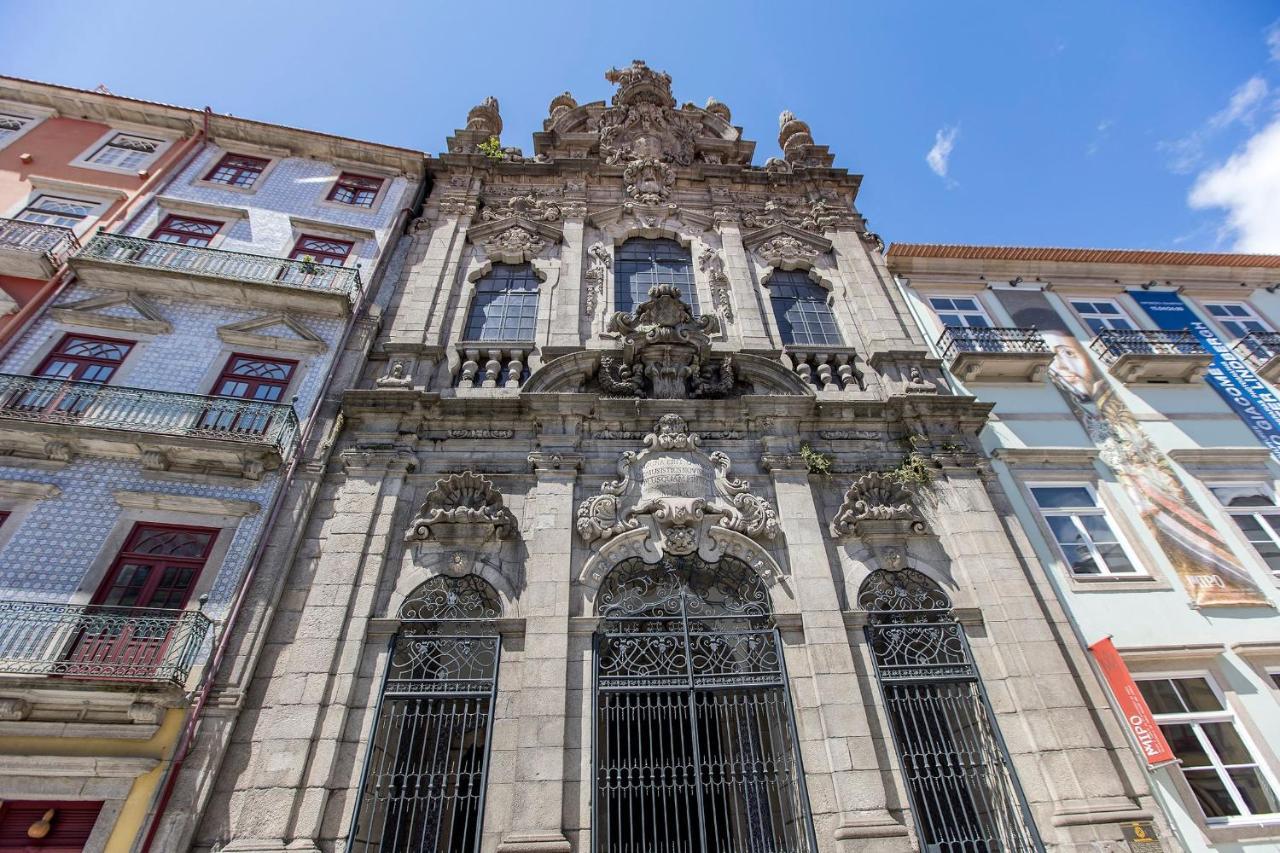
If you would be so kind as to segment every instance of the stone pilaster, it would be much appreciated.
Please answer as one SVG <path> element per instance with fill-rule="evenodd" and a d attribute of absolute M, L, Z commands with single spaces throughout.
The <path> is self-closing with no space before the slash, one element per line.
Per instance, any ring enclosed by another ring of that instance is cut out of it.
<path fill-rule="evenodd" d="M 865 708 L 871 697 L 862 694 L 825 543 L 823 525 L 802 459 L 792 456 L 765 456 L 765 465 L 771 476 L 790 562 L 790 581 L 799 603 L 804 634 L 804 648 L 788 646 L 788 656 L 805 656 L 810 677 L 807 689 L 793 690 L 802 749 L 816 827 L 829 827 L 841 850 L 910 850 L 907 829 L 887 812 L 884 778 Z M 829 849 L 830 841 L 819 833 L 819 848 Z M 824 807 L 835 811 L 824 816 L 819 811 Z"/>
<path fill-rule="evenodd" d="M 757 294 L 757 287 L 750 256 L 743 245 L 740 225 L 735 221 L 723 220 L 718 223 L 725 258 L 726 272 L 729 282 L 735 315 L 735 322 L 729 327 L 731 336 L 737 336 L 743 348 L 749 350 L 767 350 L 777 346 L 769 337 L 764 319 L 761 315 L 761 300 Z"/>

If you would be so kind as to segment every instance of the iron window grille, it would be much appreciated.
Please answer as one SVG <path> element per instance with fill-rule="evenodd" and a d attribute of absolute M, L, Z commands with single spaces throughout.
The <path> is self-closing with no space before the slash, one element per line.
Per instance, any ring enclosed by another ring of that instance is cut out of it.
<path fill-rule="evenodd" d="M 612 569 L 597 597 L 602 624 L 594 639 L 593 850 L 597 853 L 644 851 L 811 853 L 817 851 L 779 634 L 772 625 L 767 591 L 751 568 L 729 557 L 709 565 L 696 557 L 670 558 L 653 567 L 633 558 Z"/>
<path fill-rule="evenodd" d="M 384 677 L 347 848 L 350 853 L 476 853 L 482 834 L 490 739 L 501 644 L 493 621 L 502 614 L 499 597 L 490 585 L 472 574 L 458 578 L 439 576 L 429 579 L 410 595 L 400 610 L 401 628 L 392 638 Z"/>
<path fill-rule="evenodd" d="M 672 239 L 631 238 L 617 249 L 615 260 L 615 310 L 630 312 L 647 300 L 650 289 L 657 284 L 672 284 L 679 290 L 681 298 L 696 316 L 700 312 L 690 251 Z"/>
<path fill-rule="evenodd" d="M 830 294 L 826 289 L 812 280 L 806 272 L 776 270 L 768 280 L 770 300 L 783 343 L 790 345 L 825 346 L 843 346 L 843 341 L 830 304 Z"/>
<path fill-rule="evenodd" d="M 975 665 L 963 629 L 952 616 L 950 600 L 932 580 L 911 568 L 892 572 L 880 569 L 868 576 L 859 590 L 859 606 L 870 614 L 866 631 L 922 849 L 929 851 L 1040 852 L 1044 849 Z"/>
<path fill-rule="evenodd" d="M 227 153 L 206 176 L 204 180 L 242 189 L 248 189 L 254 186 L 270 162 L 268 159 Z"/>
<path fill-rule="evenodd" d="M 537 316 L 539 279 L 531 264 L 495 264 L 487 275 L 478 280 L 468 317 L 464 340 L 470 342 L 498 341 L 503 342 L 526 342 L 534 340 Z"/>

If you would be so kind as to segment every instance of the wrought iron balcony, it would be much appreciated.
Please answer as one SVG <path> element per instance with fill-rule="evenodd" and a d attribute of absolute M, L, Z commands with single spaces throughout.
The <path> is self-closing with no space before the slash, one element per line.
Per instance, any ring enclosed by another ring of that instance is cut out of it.
<path fill-rule="evenodd" d="M 79 248 L 79 243 L 71 229 L 57 226 L 4 218 L 0 218 L 0 273 L 25 278 L 49 278 L 71 252 Z"/>
<path fill-rule="evenodd" d="M 937 345 L 952 372 L 963 381 L 987 381 L 1038 380 L 1051 363 L 1054 356 L 1047 343 L 1035 328 L 946 326 L 938 340 Z"/>
<path fill-rule="evenodd" d="M 1272 332 L 1250 332 L 1235 345 L 1234 350 L 1244 361 L 1252 366 L 1260 376 L 1270 381 L 1280 380 L 1280 333 Z"/>
<path fill-rule="evenodd" d="M 211 621 L 199 611 L 15 601 L 0 601 L 0 674 L 26 676 L 59 676 L 69 679 L 79 679 L 184 684 L 211 628 Z"/>
<path fill-rule="evenodd" d="M 1106 329 L 1101 331 L 1091 344 L 1091 348 L 1118 379 L 1124 382 L 1191 382 L 1201 379 L 1214 358 L 1203 346 L 1195 334 L 1188 330 L 1167 331 Z"/>
<path fill-rule="evenodd" d="M 297 260 L 185 245 L 114 234 L 98 234 L 70 260 L 80 278 L 89 286 L 138 289 L 153 284 L 158 291 L 198 296 L 233 294 L 240 301 L 278 307 L 315 307 L 316 297 L 325 297 L 331 302 L 338 296 L 347 309 L 360 290 L 359 270 L 352 267 L 331 266 L 308 260 Z"/>

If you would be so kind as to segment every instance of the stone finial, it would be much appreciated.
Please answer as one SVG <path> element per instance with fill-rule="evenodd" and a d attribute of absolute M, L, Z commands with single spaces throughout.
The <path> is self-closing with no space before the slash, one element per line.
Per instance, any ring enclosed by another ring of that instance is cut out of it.
<path fill-rule="evenodd" d="M 790 163 L 804 160 L 807 152 L 807 146 L 813 146 L 814 142 L 809 125 L 797 119 L 792 111 L 783 111 L 779 118 L 779 132 L 778 141 L 786 161 Z"/>
<path fill-rule="evenodd" d="M 613 105 L 633 104 L 641 101 L 655 103 L 668 108 L 674 108 L 676 104 L 671 92 L 671 78 L 669 74 L 650 69 L 643 60 L 633 60 L 630 66 L 622 69 L 612 68 L 605 73 L 606 80 L 620 87 L 612 100 Z"/>
<path fill-rule="evenodd" d="M 470 131 L 478 131 L 494 136 L 501 136 L 503 125 L 499 110 L 499 103 L 495 97 L 490 96 L 473 108 L 468 112 L 466 129 Z"/>
<path fill-rule="evenodd" d="M 569 91 L 565 92 L 553 98 L 549 106 L 549 113 L 550 119 L 554 122 L 563 114 L 577 108 L 578 104 Z"/>
<path fill-rule="evenodd" d="M 708 112 L 720 118 L 727 123 L 731 123 L 731 112 L 728 106 L 713 97 L 709 97 L 706 102 L 704 108 Z"/>

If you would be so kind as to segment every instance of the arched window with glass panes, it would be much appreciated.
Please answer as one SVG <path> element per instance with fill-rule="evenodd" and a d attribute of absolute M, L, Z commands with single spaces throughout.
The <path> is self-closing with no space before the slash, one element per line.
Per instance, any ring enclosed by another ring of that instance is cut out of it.
<path fill-rule="evenodd" d="M 811 278 L 807 272 L 799 270 L 776 270 L 769 278 L 767 284 L 772 308 L 783 343 L 787 345 L 826 346 L 843 346 L 843 340 L 830 304 L 830 292 Z"/>
<path fill-rule="evenodd" d="M 500 598 L 492 586 L 475 575 L 458 577 L 435 576 L 412 591 L 400 609 L 401 628 L 392 639 L 347 849 L 352 853 L 477 853 L 481 840 L 489 749 L 501 642 L 495 626 L 502 612 Z"/>
<path fill-rule="evenodd" d="M 488 342 L 532 342 L 535 338 L 540 280 L 530 263 L 520 264 L 495 264 L 490 271 L 477 281 L 472 302 L 468 313 L 464 337 L 465 341 Z"/>
<path fill-rule="evenodd" d="M 630 238 L 618 248 L 614 262 L 615 282 L 615 310 L 633 312 L 637 306 L 647 300 L 650 289 L 657 284 L 673 284 L 679 291 L 682 298 L 696 316 L 699 311 L 690 250 L 674 240 L 668 239 Z"/>

